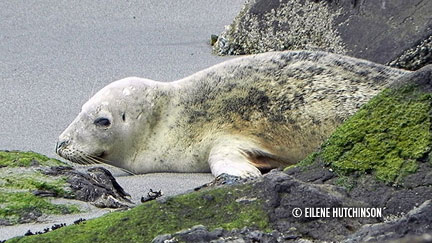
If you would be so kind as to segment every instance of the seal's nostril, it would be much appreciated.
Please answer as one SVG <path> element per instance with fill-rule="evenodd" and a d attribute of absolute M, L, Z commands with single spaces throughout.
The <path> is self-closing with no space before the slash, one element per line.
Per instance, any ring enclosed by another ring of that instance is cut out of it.
<path fill-rule="evenodd" d="M 56 152 L 57 154 L 59 150 L 65 147 L 69 144 L 69 141 L 68 140 L 64 140 L 64 141 L 57 142 L 56 145 Z"/>

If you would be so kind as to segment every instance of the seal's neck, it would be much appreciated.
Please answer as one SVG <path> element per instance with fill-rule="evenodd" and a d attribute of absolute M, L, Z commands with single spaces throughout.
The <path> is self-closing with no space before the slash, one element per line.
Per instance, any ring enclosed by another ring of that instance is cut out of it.
<path fill-rule="evenodd" d="M 209 171 L 207 159 L 202 157 L 202 153 L 198 151 L 203 144 L 197 143 L 193 133 L 195 133 L 189 123 L 188 107 L 194 105 L 188 102 L 188 97 L 182 87 L 167 83 L 154 88 L 151 91 L 152 108 L 146 121 L 141 123 L 144 124 L 143 131 L 139 141 L 134 142 L 140 146 L 137 153 L 131 156 L 129 166 L 133 172 L 138 173 L 161 172 L 171 171 L 172 172 L 205 172 Z"/>

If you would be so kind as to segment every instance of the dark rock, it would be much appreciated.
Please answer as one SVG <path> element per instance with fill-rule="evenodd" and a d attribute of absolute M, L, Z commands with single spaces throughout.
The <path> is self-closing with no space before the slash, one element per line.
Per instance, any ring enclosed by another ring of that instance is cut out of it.
<path fill-rule="evenodd" d="M 32 158 L 30 165 L 31 166 L 35 166 L 33 167 L 40 166 L 40 164 L 37 160 L 33 159 Z"/>
<path fill-rule="evenodd" d="M 33 195 L 41 197 L 55 197 L 58 195 L 55 192 L 47 191 L 40 190 L 36 190 L 32 192 L 33 194 Z"/>
<path fill-rule="evenodd" d="M 79 219 L 74 221 L 73 224 L 80 224 L 86 221 L 87 220 L 83 218 L 79 218 Z"/>
<path fill-rule="evenodd" d="M 426 92 L 432 92 L 432 65 L 428 65 L 416 71 L 403 76 L 399 78 L 396 82 L 391 85 L 392 88 L 396 89 L 407 84 L 414 84 L 418 85 L 420 89 Z"/>
<path fill-rule="evenodd" d="M 118 200 L 115 196 L 103 193 L 100 195 L 94 195 L 92 196 L 97 196 L 97 198 L 95 198 L 90 202 L 95 206 L 101 208 L 123 208 L 131 206 L 122 201 L 124 200 Z"/>
<path fill-rule="evenodd" d="M 45 227 L 43 231 L 37 231 L 33 232 L 30 230 L 27 231 L 24 235 L 24 236 L 39 235 L 47 233 L 51 231 L 53 231 L 66 226 L 66 224 L 65 223 L 61 223 L 59 224 L 55 224 L 50 227 L 46 228 Z"/>
<path fill-rule="evenodd" d="M 154 238 L 152 242 L 156 243 L 173 242 L 192 242 L 203 243 L 218 239 L 222 234 L 223 230 L 218 229 L 211 232 L 208 231 L 207 228 L 201 225 L 197 225 L 189 229 L 175 233 L 171 235 L 167 234 L 167 235 L 156 236 L 158 237 Z"/>
<path fill-rule="evenodd" d="M 299 217 L 294 217 L 294 209 L 300 209 L 303 213 L 308 208 L 330 208 L 353 207 L 370 207 L 367 203 L 352 200 L 343 188 L 331 185 L 306 183 L 296 179 L 291 176 L 281 172 L 271 172 L 265 176 L 262 182 L 264 197 L 268 200 L 269 216 L 273 228 L 280 232 L 285 232 L 295 226 L 296 232 L 299 236 L 323 240 L 342 240 L 344 236 L 351 234 L 365 223 L 377 223 L 383 219 L 371 218 L 335 218 L 305 217 L 304 213 Z"/>
<path fill-rule="evenodd" d="M 259 198 L 236 198 L 237 203 L 248 203 L 252 200 L 264 200 L 269 219 L 270 227 L 275 230 L 270 233 L 251 228 L 235 229 L 229 231 L 221 229 L 210 231 L 205 226 L 198 226 L 171 234 L 162 235 L 155 238 L 152 242 L 283 242 L 292 241 L 296 242 L 307 241 L 333 241 L 361 242 L 370 240 L 377 241 L 383 241 L 403 238 L 426 242 L 428 235 L 421 235 L 432 231 L 431 225 L 432 202 L 429 200 L 416 209 L 412 209 L 416 203 L 422 202 L 432 194 L 428 186 L 414 186 L 413 190 L 400 187 L 396 188 L 377 181 L 372 177 L 364 177 L 353 190 L 349 191 L 342 187 L 333 185 L 337 178 L 325 165 L 317 163 L 314 168 L 303 169 L 293 168 L 285 172 L 274 170 L 259 179 L 248 183 L 258 192 Z M 387 216 L 376 218 L 336 217 L 304 216 L 306 208 L 347 208 L 369 208 L 373 207 L 382 208 Z M 311 179 L 314 183 L 302 181 L 317 177 L 317 175 L 328 175 L 328 180 Z M 293 210 L 297 208 L 301 209 L 303 213 L 300 217 L 295 217 Z M 387 222 L 383 219 L 394 219 Z M 424 183 L 424 179 L 418 183 Z M 391 214 L 396 211 L 399 214 Z"/>
<path fill-rule="evenodd" d="M 210 45 L 213 46 L 216 42 L 218 38 L 218 36 L 213 34 L 212 33 L 210 40 Z"/>
<path fill-rule="evenodd" d="M 55 225 L 51 226 L 51 230 L 53 231 L 66 226 L 66 224 L 65 223 L 61 223 L 59 224 L 53 224 Z"/>
<path fill-rule="evenodd" d="M 172 235 L 168 234 L 163 234 L 165 235 L 160 235 L 156 237 L 152 240 L 152 243 L 164 243 L 169 241 L 170 240 L 172 242 L 176 242 L 171 238 L 173 238 Z"/>
<path fill-rule="evenodd" d="M 228 231 L 221 229 L 216 229 L 212 231 L 208 231 L 204 226 L 198 225 L 190 229 L 178 232 L 173 234 L 169 234 L 158 236 L 152 240 L 153 243 L 176 242 L 212 242 L 216 243 L 241 242 L 245 242 L 249 243 L 256 242 L 284 242 L 290 238 L 279 233 L 275 231 L 271 233 L 267 233 L 262 231 L 252 229 L 247 227 L 240 230 L 236 229 Z"/>
<path fill-rule="evenodd" d="M 33 222 L 41 216 L 42 216 L 42 212 L 37 208 L 28 208 L 20 212 L 19 219 L 20 220 L 18 220 L 20 224 Z"/>
<path fill-rule="evenodd" d="M 259 53 L 269 51 L 292 50 L 299 49 L 328 51 L 352 56 L 405 69 L 415 70 L 432 62 L 432 22 L 429 15 L 432 10 L 432 2 L 419 0 L 367 1 L 342 0 L 338 1 L 293 0 L 251 0 L 246 2 L 243 9 L 231 24 L 219 37 L 214 46 L 214 52 L 224 55 Z"/>
<path fill-rule="evenodd" d="M 316 183 L 320 184 L 325 182 L 335 177 L 336 175 L 331 171 L 327 168 L 325 168 L 323 164 L 320 168 L 320 166 L 307 167 L 307 172 L 304 167 L 295 167 L 291 169 L 286 172 L 288 175 L 291 175 L 300 180 L 306 182 Z"/>
<path fill-rule="evenodd" d="M 230 175 L 225 173 L 222 173 L 214 179 L 213 183 L 216 185 L 231 185 L 243 183 L 247 181 L 249 179 L 239 177 L 239 176 Z"/>
<path fill-rule="evenodd" d="M 400 239 L 386 241 L 386 243 L 428 243 L 432 242 L 432 234 L 430 233 L 425 233 L 427 234 L 417 235 L 410 235 Z"/>
<path fill-rule="evenodd" d="M 70 171 L 74 171 L 76 170 L 72 167 L 64 166 L 52 166 L 54 167 L 50 167 L 42 172 L 44 173 L 44 174 L 53 176 L 57 176 L 66 174 L 66 172 Z"/>
<path fill-rule="evenodd" d="M 148 192 L 147 196 L 145 196 L 141 197 L 141 202 L 143 203 L 149 201 L 154 200 L 162 196 L 162 194 L 161 190 L 157 191 L 153 191 L 151 188 L 149 192 Z"/>
<path fill-rule="evenodd" d="M 417 173 L 413 174 L 407 175 L 404 180 L 404 186 L 407 188 L 415 188 L 419 186 L 432 186 L 432 166 L 425 163 L 423 163 L 419 165 L 419 170 L 418 168 Z"/>
<path fill-rule="evenodd" d="M 246 228 L 244 228 L 240 230 L 232 230 L 225 233 L 216 241 L 214 241 L 220 243 L 231 242 L 267 242 L 286 242 L 287 238 L 282 234 L 276 231 L 269 233 L 245 227 Z"/>
<path fill-rule="evenodd" d="M 202 197 L 207 201 L 213 201 L 215 199 L 213 195 L 207 194 L 206 194 Z"/>
<path fill-rule="evenodd" d="M 388 65 L 399 68 L 404 68 L 410 70 L 416 70 L 428 64 L 432 63 L 432 36 L 428 36 L 430 37 L 419 42 L 419 44 L 405 51 L 399 56 L 390 62 L 387 63 Z"/>
<path fill-rule="evenodd" d="M 130 195 L 123 190 L 109 171 L 101 167 L 90 168 L 85 172 L 80 172 L 70 167 L 52 167 L 43 173 L 54 176 L 62 175 L 67 177 L 67 183 L 69 183 L 73 193 L 73 198 L 82 201 L 90 202 L 98 207 L 102 207 L 117 208 L 130 206 L 132 203 L 129 199 Z"/>
<path fill-rule="evenodd" d="M 10 221 L 6 219 L 0 218 L 0 226 L 9 226 L 13 225 Z"/>
<path fill-rule="evenodd" d="M 196 191 L 197 191 L 204 188 L 211 187 L 215 187 L 223 185 L 233 185 L 245 183 L 249 181 L 251 181 L 255 179 L 253 178 L 242 178 L 238 176 L 231 175 L 224 173 L 223 173 L 218 176 L 212 181 L 208 183 L 193 189 Z"/>
<path fill-rule="evenodd" d="M 427 233 L 432 233 L 432 201 L 428 200 L 419 207 L 414 209 L 409 212 L 404 216 L 396 220 L 388 222 L 363 226 L 360 230 L 346 239 L 346 242 L 364 242 L 368 241 L 381 242 L 389 240 L 393 240 L 398 239 L 409 236 L 417 235 L 421 235 Z"/>
<path fill-rule="evenodd" d="M 412 189 L 396 189 L 387 200 L 386 205 L 385 215 L 389 215 L 396 214 L 396 215 L 408 212 L 411 208 L 417 207 L 426 200 L 432 198 L 432 187 L 419 187 Z"/>
<path fill-rule="evenodd" d="M 427 163 L 421 163 L 416 173 L 407 176 L 404 180 L 402 184 L 397 187 L 389 185 L 377 180 L 374 175 L 363 174 L 360 176 L 354 175 L 350 177 L 345 177 L 346 181 L 342 182 L 334 173 L 330 171 L 328 167 L 321 162 L 317 162 L 307 167 L 297 167 L 287 170 L 286 173 L 304 182 L 309 182 L 321 184 L 339 185 L 350 191 L 348 192 L 348 196 L 354 200 L 368 205 L 371 207 L 383 208 L 383 216 L 396 215 L 406 213 L 414 207 L 418 206 L 431 197 L 432 193 L 432 185 L 429 176 L 432 172 L 432 166 Z M 330 175 L 328 180 L 319 180 L 320 176 L 327 177 L 324 175 Z"/>

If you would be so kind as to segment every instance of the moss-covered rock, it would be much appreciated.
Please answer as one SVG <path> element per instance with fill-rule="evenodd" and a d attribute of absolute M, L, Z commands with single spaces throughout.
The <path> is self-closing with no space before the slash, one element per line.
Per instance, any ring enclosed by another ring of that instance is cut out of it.
<path fill-rule="evenodd" d="M 263 201 L 257 198 L 251 186 L 243 185 L 226 190 L 224 188 L 178 196 L 161 202 L 157 201 L 151 201 L 125 212 L 117 212 L 77 225 L 62 228 L 46 234 L 13 239 L 7 242 L 149 242 L 158 235 L 175 232 L 199 224 L 204 224 L 210 229 L 222 227 L 228 230 L 248 226 L 264 230 L 269 230 L 268 217 L 263 207 Z M 242 198 L 244 200 L 236 200 Z"/>
<path fill-rule="evenodd" d="M 26 167 L 42 165 L 43 166 L 58 166 L 65 165 L 64 163 L 58 160 L 50 158 L 46 156 L 36 153 L 32 152 L 12 151 L 0 151 L 0 167 Z"/>
<path fill-rule="evenodd" d="M 431 120 L 430 116 L 432 107 L 432 94 L 413 83 L 396 89 L 387 89 L 372 100 L 341 126 L 337 130 L 322 147 L 319 155 L 325 163 L 341 175 L 346 175 L 352 173 L 374 173 L 377 179 L 389 183 L 400 183 L 407 174 L 416 172 L 419 163 L 423 161 L 428 157 L 432 147 Z"/>
<path fill-rule="evenodd" d="M 60 204 L 51 202 L 55 199 L 74 199 L 89 202 L 98 207 L 108 207 L 112 208 L 125 207 L 132 205 L 127 193 L 121 188 L 109 171 L 103 168 L 90 168 L 85 171 L 81 172 L 58 160 L 49 158 L 43 155 L 32 152 L 8 151 L 0 151 L 0 225 L 10 225 L 37 221 L 40 217 L 55 214 L 70 214 L 80 212 L 79 207 L 70 201 Z"/>
<path fill-rule="evenodd" d="M 78 207 L 71 205 L 64 205 L 54 204 L 50 202 L 50 198 L 57 197 L 72 197 L 72 192 L 64 176 L 54 177 L 46 175 L 42 172 L 42 168 L 47 168 L 50 166 L 66 166 L 63 162 L 32 152 L 8 151 L 0 151 L 0 222 L 7 225 L 21 223 L 26 223 L 34 221 L 42 215 L 57 214 L 67 214 L 79 212 Z"/>
<path fill-rule="evenodd" d="M 0 210 L 0 218 L 4 223 L 6 220 L 9 224 L 20 223 L 28 223 L 34 221 L 38 218 L 43 215 L 58 214 L 68 214 L 81 212 L 77 206 L 69 205 L 54 204 L 45 198 L 37 196 L 30 192 L 16 192 L 12 193 L 4 192 L 0 191 L 0 204 L 2 207 Z"/>
<path fill-rule="evenodd" d="M 351 197 L 377 207 L 386 207 L 385 215 L 397 215 L 407 212 L 414 207 L 422 203 L 432 195 L 432 129 L 431 116 L 432 108 L 432 67 L 428 66 L 416 72 L 406 76 L 374 98 L 336 130 L 320 149 L 296 165 L 284 169 L 288 173 L 303 181 L 336 185 L 341 186 L 348 190 Z"/>
<path fill-rule="evenodd" d="M 423 169 L 428 166 L 432 166 L 432 123 L 431 119 L 432 109 L 432 91 L 430 82 L 432 78 L 432 65 L 404 77 L 372 99 L 355 114 L 340 126 L 321 147 L 318 151 L 313 153 L 297 164 L 284 170 L 288 171 L 296 168 L 303 171 L 320 163 L 339 176 L 338 182 L 342 183 L 350 181 L 347 176 L 359 178 L 363 175 L 372 175 L 378 180 L 391 185 L 402 185 L 406 176 L 418 172 L 419 168 Z"/>
<path fill-rule="evenodd" d="M 0 184 L 3 190 L 7 189 L 11 191 L 20 190 L 37 191 L 43 191 L 47 193 L 51 193 L 56 196 L 60 196 L 63 197 L 71 195 L 71 191 L 67 188 L 66 177 L 51 177 L 46 175 L 39 171 L 35 170 L 19 170 L 20 173 L 13 173 L 4 174 L 0 175 Z M 16 170 L 7 170 L 7 172 L 19 172 Z"/>

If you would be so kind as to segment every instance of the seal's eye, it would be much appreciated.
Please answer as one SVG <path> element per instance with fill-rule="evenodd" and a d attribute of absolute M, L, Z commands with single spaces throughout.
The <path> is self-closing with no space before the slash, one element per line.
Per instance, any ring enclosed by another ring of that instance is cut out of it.
<path fill-rule="evenodd" d="M 97 126 L 104 127 L 108 127 L 111 123 L 109 119 L 101 117 L 102 118 L 97 118 L 94 122 L 95 125 Z"/>

